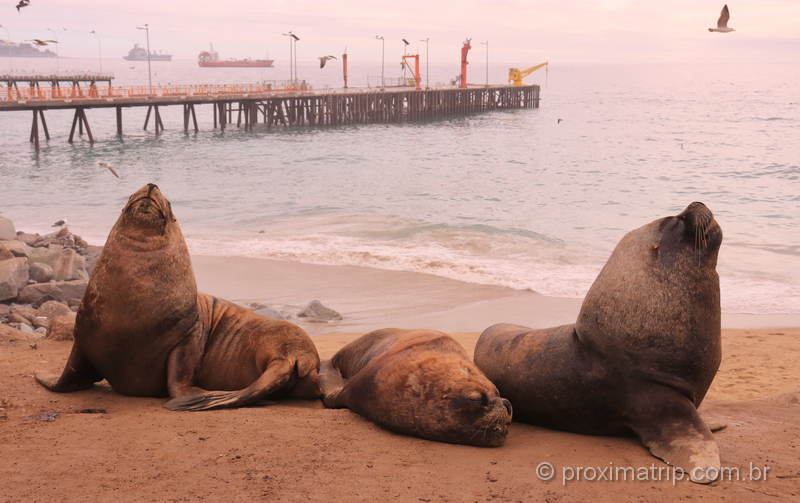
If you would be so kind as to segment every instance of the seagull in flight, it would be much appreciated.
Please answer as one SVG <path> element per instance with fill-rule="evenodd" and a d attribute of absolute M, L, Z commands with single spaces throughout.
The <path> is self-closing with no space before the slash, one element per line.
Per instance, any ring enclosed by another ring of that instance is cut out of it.
<path fill-rule="evenodd" d="M 31 39 L 26 41 L 33 42 L 35 45 L 40 46 L 45 46 L 49 44 L 50 43 L 58 43 L 58 41 L 54 40 Z"/>
<path fill-rule="evenodd" d="M 108 163 L 104 162 L 99 162 L 97 163 L 98 167 L 108 169 L 115 177 L 120 178 L 120 177 L 115 170 L 114 170 L 112 165 Z"/>
<path fill-rule="evenodd" d="M 328 61 L 332 59 L 337 59 L 336 57 L 332 55 L 327 55 L 329 56 L 325 56 L 319 57 L 320 63 L 320 69 L 324 68 L 327 62 Z"/>
<path fill-rule="evenodd" d="M 16 6 L 16 8 L 19 14 L 21 8 L 23 8 L 29 6 L 30 2 L 30 0 L 20 0 Z"/>
<path fill-rule="evenodd" d="M 710 32 L 728 33 L 736 30 L 727 26 L 730 16 L 729 10 L 727 4 L 725 4 L 721 11 L 720 17 L 717 22 L 717 28 L 708 28 L 709 33 Z"/>

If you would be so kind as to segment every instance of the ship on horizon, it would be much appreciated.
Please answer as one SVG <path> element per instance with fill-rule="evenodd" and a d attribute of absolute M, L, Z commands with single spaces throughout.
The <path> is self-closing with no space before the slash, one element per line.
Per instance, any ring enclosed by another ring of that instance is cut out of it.
<path fill-rule="evenodd" d="M 218 54 L 214 49 L 212 44 L 209 51 L 201 51 L 198 56 L 198 67 L 227 67 L 250 68 L 256 67 L 267 68 L 273 67 L 274 60 L 270 59 L 234 59 L 220 60 Z"/>
<path fill-rule="evenodd" d="M 136 44 L 134 46 L 129 52 L 127 56 L 123 56 L 123 59 L 130 61 L 148 61 L 148 51 Z M 151 61 L 172 61 L 172 55 L 160 53 L 150 52 L 149 59 Z"/>
<path fill-rule="evenodd" d="M 19 44 L 6 40 L 0 40 L 0 57 L 47 57 L 49 58 L 56 57 L 56 53 L 48 49 L 41 50 L 28 43 L 19 43 Z"/>

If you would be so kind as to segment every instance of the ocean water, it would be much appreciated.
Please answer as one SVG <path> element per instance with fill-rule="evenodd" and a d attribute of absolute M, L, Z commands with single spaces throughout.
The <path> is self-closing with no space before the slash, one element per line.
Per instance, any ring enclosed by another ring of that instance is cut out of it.
<path fill-rule="evenodd" d="M 800 313 L 800 69 L 795 65 L 714 65 L 560 66 L 552 63 L 548 73 L 533 76 L 543 87 L 541 109 L 498 112 L 433 122 L 295 129 L 213 131 L 211 106 L 197 108 L 201 133 L 184 135 L 180 106 L 163 110 L 167 131 L 159 137 L 141 130 L 145 109 L 124 110 L 125 138 L 115 139 L 113 110 L 87 111 L 97 143 L 66 143 L 71 117 L 68 111 L 47 111 L 52 138 L 37 157 L 29 143 L 30 113 L 0 113 L 0 211 L 23 230 L 43 232 L 58 218 L 67 218 L 73 231 L 101 244 L 129 194 L 147 181 L 157 183 L 171 200 L 193 253 L 251 256 L 327 264 L 344 264 L 429 273 L 476 283 L 495 284 L 557 296 L 582 297 L 619 239 L 628 231 L 660 217 L 680 212 L 690 201 L 704 201 L 716 215 L 725 235 L 719 262 L 723 311 L 745 313 Z M 156 83 L 241 82 L 287 78 L 281 70 L 213 70 L 197 68 L 192 60 L 153 64 Z M 141 64 L 108 60 L 103 65 L 116 73 L 119 85 L 147 82 Z M 338 73 L 301 65 L 301 75 L 317 87 L 338 86 Z M 351 67 L 352 83 L 375 82 L 375 68 Z M 60 68 L 89 69 L 96 61 L 61 59 Z M 455 69 L 435 66 L 431 82 L 446 82 Z M 99 160 L 111 163 L 123 178 L 117 179 L 95 165 Z M 16 60 L 17 68 L 51 65 L 53 61 Z M 502 83 L 505 67 L 491 67 L 491 81 Z M 482 67 L 475 65 L 472 81 L 483 81 Z"/>

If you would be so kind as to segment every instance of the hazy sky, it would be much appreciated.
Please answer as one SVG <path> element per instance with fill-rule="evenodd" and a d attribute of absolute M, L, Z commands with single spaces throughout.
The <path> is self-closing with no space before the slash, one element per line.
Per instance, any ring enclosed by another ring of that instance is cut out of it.
<path fill-rule="evenodd" d="M 299 35 L 298 58 L 310 61 L 323 54 L 340 54 L 346 45 L 353 59 L 379 58 L 380 44 L 375 35 L 385 36 L 387 59 L 402 52 L 401 38 L 408 38 L 425 51 L 419 40 L 429 36 L 432 61 L 457 60 L 459 47 L 466 37 L 473 38 L 473 58 L 482 58 L 484 49 L 478 42 L 489 39 L 491 61 L 497 64 L 528 65 L 547 59 L 553 62 L 612 62 L 735 61 L 800 62 L 800 0 L 764 0 L 730 1 L 731 23 L 737 31 L 730 34 L 708 33 L 707 28 L 715 25 L 723 2 L 704 0 L 478 0 L 447 1 L 413 0 L 260 1 L 256 0 L 219 1 L 167 0 L 110 1 L 106 0 L 35 0 L 18 15 L 14 0 L 3 0 L 0 21 L 15 41 L 33 38 L 54 38 L 47 28 L 57 29 L 61 56 L 96 57 L 97 42 L 88 32 L 95 29 L 101 36 L 104 58 L 121 57 L 135 42 L 144 43 L 144 32 L 135 29 L 138 24 L 150 23 L 152 49 L 172 52 L 176 58 L 193 58 L 212 41 L 222 57 L 262 57 L 266 52 L 279 63 L 288 58 L 288 42 L 280 33 L 291 30 Z M 0 27 L 0 38 L 6 38 L 6 32 Z"/>

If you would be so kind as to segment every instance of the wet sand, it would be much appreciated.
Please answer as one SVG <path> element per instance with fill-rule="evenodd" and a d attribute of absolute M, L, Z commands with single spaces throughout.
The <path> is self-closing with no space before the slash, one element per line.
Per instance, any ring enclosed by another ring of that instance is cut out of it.
<path fill-rule="evenodd" d="M 664 466 L 633 439 L 576 435 L 515 423 L 504 447 L 492 449 L 438 443 L 389 433 L 346 410 L 324 410 L 319 402 L 286 402 L 271 406 L 192 413 L 175 413 L 162 408 L 163 399 L 121 397 L 103 383 L 92 390 L 64 395 L 49 393 L 31 378 L 35 370 L 60 371 L 70 350 L 70 342 L 34 341 L 4 326 L 0 331 L 0 395 L 0 463 L 0 501 L 412 501 L 656 501 L 664 499 L 718 501 L 781 501 L 800 497 L 800 393 L 796 355 L 800 353 L 800 328 L 724 329 L 723 334 L 723 364 L 700 411 L 709 419 L 727 423 L 729 427 L 716 434 L 724 466 L 738 469 L 741 479 L 769 466 L 767 481 L 720 481 L 710 487 L 665 480 L 668 471 L 658 472 L 662 480 L 636 481 L 563 481 L 578 468 L 587 467 L 597 474 L 606 467 L 642 467 L 653 470 Z M 452 332 L 471 354 L 480 329 L 499 320 L 542 326 L 572 322 L 580 302 L 493 287 L 474 286 L 431 276 L 342 267 L 313 266 L 246 259 L 193 257 L 201 290 L 242 302 L 259 301 L 289 311 L 315 298 L 344 314 L 344 320 L 335 324 L 305 323 L 324 359 L 368 329 L 389 326 L 438 328 Z M 555 467 L 555 480 L 545 482 L 536 477 L 536 468 L 543 461 Z M 761 317 L 764 328 L 782 320 Z"/>

